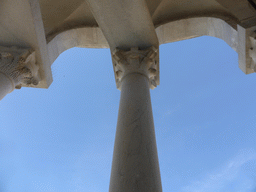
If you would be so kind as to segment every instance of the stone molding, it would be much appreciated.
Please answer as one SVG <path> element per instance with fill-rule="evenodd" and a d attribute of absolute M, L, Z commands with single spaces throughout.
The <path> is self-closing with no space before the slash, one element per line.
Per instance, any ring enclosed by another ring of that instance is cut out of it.
<path fill-rule="evenodd" d="M 151 47 L 140 51 L 138 47 L 131 48 L 129 51 L 119 50 L 121 49 L 115 49 L 112 54 L 113 62 L 114 66 L 114 70 L 117 87 L 120 91 L 121 87 L 121 82 L 123 78 L 129 74 L 134 73 L 139 73 L 148 77 L 150 84 L 150 88 L 153 89 L 157 86 L 157 82 L 159 71 L 157 63 L 158 55 L 158 51 L 155 47 Z"/>
<path fill-rule="evenodd" d="M 22 87 L 22 86 L 29 87 L 34 87 L 39 84 L 40 78 L 38 73 L 39 67 L 36 63 L 36 59 L 34 50 L 29 49 L 25 49 L 14 47 L 4 47 L 0 46 L 0 72 L 6 75 L 12 82 L 14 87 L 18 89 Z"/>

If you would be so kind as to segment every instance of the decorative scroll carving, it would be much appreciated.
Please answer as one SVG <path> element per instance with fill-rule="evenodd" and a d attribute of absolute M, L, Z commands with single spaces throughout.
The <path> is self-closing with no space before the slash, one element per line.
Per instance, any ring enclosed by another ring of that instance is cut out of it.
<path fill-rule="evenodd" d="M 158 69 L 157 62 L 158 54 L 158 50 L 154 47 L 153 46 L 149 48 L 144 50 L 140 50 L 136 47 L 131 49 L 130 51 L 126 51 L 118 49 L 114 50 L 112 54 L 113 59 L 115 76 L 117 87 L 119 89 L 120 89 L 122 78 L 131 73 L 139 73 L 144 75 L 148 77 L 149 79 L 150 84 L 150 88 L 153 89 L 157 86 L 157 78 L 159 72 Z"/>
<path fill-rule="evenodd" d="M 29 49 L 22 49 L 15 47 L 0 47 L 0 72 L 4 73 L 6 75 L 13 81 L 15 88 L 19 89 L 23 86 L 27 86 L 26 87 L 30 86 L 34 86 L 38 84 L 40 79 L 38 73 L 39 67 L 36 63 L 35 53 L 33 50 Z"/>

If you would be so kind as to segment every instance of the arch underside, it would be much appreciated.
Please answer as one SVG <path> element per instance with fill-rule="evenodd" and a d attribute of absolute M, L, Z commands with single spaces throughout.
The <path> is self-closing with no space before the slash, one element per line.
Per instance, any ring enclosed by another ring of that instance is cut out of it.
<path fill-rule="evenodd" d="M 245 29 L 241 26 L 237 25 L 237 30 L 222 19 L 211 17 L 198 17 L 192 18 L 184 19 L 163 24 L 156 28 L 156 32 L 158 40 L 160 45 L 193 38 L 203 36 L 210 36 L 218 38 L 223 40 L 233 49 L 238 53 L 239 57 L 239 66 L 244 73 L 248 74 L 254 72 L 255 64 L 256 59 L 252 50 L 252 48 L 255 43 L 255 39 L 254 38 L 256 27 Z M 50 61 L 52 64 L 60 54 L 68 49 L 75 47 L 92 48 L 109 48 L 108 43 L 99 27 L 84 27 L 82 28 L 78 28 L 65 31 L 55 36 L 47 45 Z"/>
<path fill-rule="evenodd" d="M 247 74 L 254 72 L 256 70 L 255 63 L 256 10 L 254 4 L 255 0 L 195 0 L 191 1 L 183 0 L 139 0 L 135 1 L 123 0 L 8 0 L 0 0 L 0 7 L 1 11 L 0 18 L 0 46 L 9 48 L 11 47 L 26 48 L 35 51 L 36 58 L 36 62 L 39 68 L 40 83 L 33 87 L 47 88 L 52 82 L 51 66 L 55 59 L 64 51 L 73 47 L 100 48 L 109 48 L 112 52 L 117 48 L 129 50 L 132 47 L 139 47 L 141 50 L 153 45 L 158 50 L 158 46 L 164 43 L 168 43 L 206 35 L 216 37 L 222 39 L 238 53 L 239 57 L 239 67 Z"/>

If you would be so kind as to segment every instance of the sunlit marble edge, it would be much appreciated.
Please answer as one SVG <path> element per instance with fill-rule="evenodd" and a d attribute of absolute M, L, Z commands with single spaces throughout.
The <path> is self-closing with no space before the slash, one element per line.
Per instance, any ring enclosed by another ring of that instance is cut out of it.
<path fill-rule="evenodd" d="M 48 49 L 49 57 L 51 64 L 54 62 L 61 53 L 69 49 L 74 47 L 91 48 L 109 48 L 108 42 L 106 40 L 100 28 L 96 27 L 87 27 L 83 28 L 78 28 L 65 31 L 59 34 L 48 43 Z"/>

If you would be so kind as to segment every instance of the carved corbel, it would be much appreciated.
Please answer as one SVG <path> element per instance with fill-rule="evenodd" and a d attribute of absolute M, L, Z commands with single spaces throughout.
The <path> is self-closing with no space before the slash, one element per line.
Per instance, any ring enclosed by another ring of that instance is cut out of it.
<path fill-rule="evenodd" d="M 36 86 L 39 82 L 40 81 L 40 77 L 38 73 L 39 69 L 39 67 L 36 63 L 36 59 L 34 51 L 30 49 L 26 49 L 14 47 L 2 47 L 1 45 L 0 50 L 0 72 L 6 75 L 12 82 L 15 88 L 19 89 L 23 86 L 28 87 L 32 87 Z"/>

